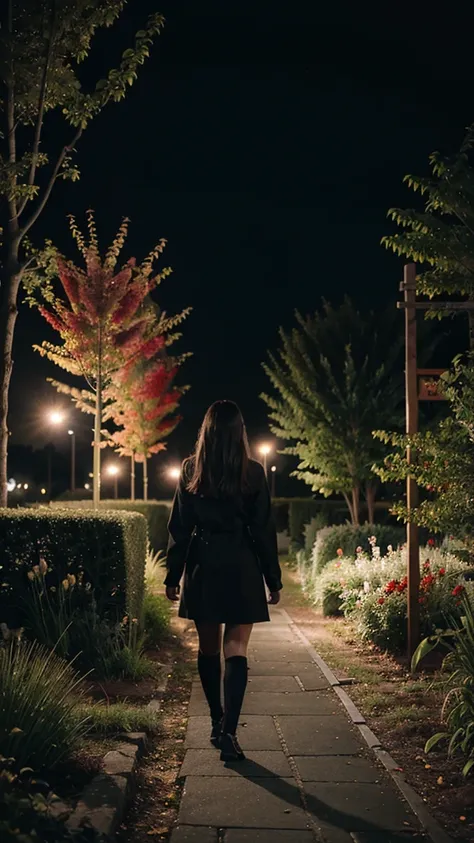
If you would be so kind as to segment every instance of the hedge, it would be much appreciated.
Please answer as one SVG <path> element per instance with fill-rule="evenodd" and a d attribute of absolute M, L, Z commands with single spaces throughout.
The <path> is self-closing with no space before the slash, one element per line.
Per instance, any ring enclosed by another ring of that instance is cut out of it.
<path fill-rule="evenodd" d="M 290 537 L 290 548 L 293 553 L 305 547 L 305 527 L 317 516 L 322 522 L 340 523 L 347 518 L 347 508 L 344 502 L 338 501 L 330 501 L 322 498 L 302 497 L 292 498 L 273 498 L 272 504 L 278 531 L 288 530 Z"/>
<path fill-rule="evenodd" d="M 135 512 L 142 514 L 147 519 L 149 541 L 153 550 L 157 552 L 166 548 L 168 539 L 167 527 L 171 506 L 170 502 L 156 501 L 134 501 L 126 499 L 101 500 L 99 506 L 100 510 Z M 60 502 L 55 502 L 50 505 L 55 509 L 60 508 L 88 510 L 92 509 L 92 500 L 75 500 Z"/>
<path fill-rule="evenodd" d="M 90 583 L 95 595 L 100 616 L 121 617 L 126 610 L 132 617 L 142 618 L 147 533 L 145 517 L 136 512 L 105 512 L 97 513 L 45 508 L 35 509 L 0 509 L 0 620 L 13 629 L 22 626 L 22 595 L 26 590 L 28 572 L 43 559 L 50 570 L 47 575 L 52 587 L 58 587 L 69 574 L 82 575 L 84 583 Z"/>

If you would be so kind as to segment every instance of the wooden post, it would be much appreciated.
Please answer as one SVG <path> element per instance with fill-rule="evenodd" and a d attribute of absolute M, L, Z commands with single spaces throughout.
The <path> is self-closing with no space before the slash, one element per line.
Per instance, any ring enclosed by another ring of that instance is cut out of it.
<path fill-rule="evenodd" d="M 407 264 L 404 268 L 404 279 L 402 287 L 404 292 L 405 314 L 405 340 L 406 344 L 405 363 L 406 405 L 406 433 L 410 436 L 418 433 L 418 403 L 417 358 L 416 304 L 416 269 L 415 264 Z M 407 481 L 407 508 L 408 512 L 407 531 L 407 569 L 408 591 L 408 654 L 410 659 L 419 644 L 420 636 L 420 614 L 419 595 L 420 575 L 418 526 L 411 521 L 411 513 L 418 503 L 418 490 L 415 480 L 409 475 Z M 410 448 L 407 448 L 407 463 L 411 462 Z"/>

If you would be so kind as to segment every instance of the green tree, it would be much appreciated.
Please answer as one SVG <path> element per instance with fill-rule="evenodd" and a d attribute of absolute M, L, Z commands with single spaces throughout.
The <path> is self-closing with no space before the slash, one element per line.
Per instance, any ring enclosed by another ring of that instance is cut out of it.
<path fill-rule="evenodd" d="M 443 376 L 443 391 L 449 403 L 450 414 L 444 418 L 432 429 L 409 437 L 384 431 L 377 431 L 377 438 L 394 449 L 386 457 L 383 464 L 375 469 L 383 481 L 401 482 L 410 474 L 423 492 L 422 499 L 412 515 L 414 521 L 436 533 L 451 535 L 464 543 L 469 553 L 474 553 L 474 356 L 471 352 L 466 359 L 456 358 L 451 371 Z M 406 506 L 402 500 L 392 510 L 404 521 L 407 517 Z M 406 449 L 409 445 L 411 452 L 411 463 L 407 464 Z"/>
<path fill-rule="evenodd" d="M 153 39 L 161 30 L 163 19 L 157 14 L 151 16 L 145 28 L 136 33 L 134 46 L 125 51 L 117 68 L 113 69 L 90 90 L 81 81 L 79 66 L 89 55 L 93 37 L 99 29 L 111 26 L 120 15 L 126 0 L 6 0 L 0 32 L 0 91 L 2 148 L 0 157 L 1 241 L 2 254 L 0 288 L 0 505 L 5 505 L 7 497 L 8 399 L 12 368 L 12 350 L 17 311 L 19 289 L 29 265 L 28 240 L 31 231 L 47 204 L 58 179 L 76 180 L 80 173 L 72 158 L 83 132 L 109 101 L 120 101 L 136 79 L 138 68 L 148 55 Z M 69 138 L 59 149 L 55 140 L 62 134 L 57 117 L 63 120 L 65 133 L 70 130 Z M 45 148 L 45 130 L 49 153 Z"/>
<path fill-rule="evenodd" d="M 417 292 L 432 299 L 442 294 L 464 299 L 471 303 L 474 301 L 474 169 L 469 162 L 474 138 L 474 129 L 470 130 L 458 154 L 443 157 L 438 151 L 430 155 L 431 177 L 418 177 L 408 174 L 404 180 L 410 188 L 424 196 L 424 210 L 391 208 L 388 216 L 403 230 L 383 238 L 382 243 L 397 254 L 422 265 L 422 270 L 417 277 Z M 470 347 L 474 350 L 474 311 L 468 310 Z M 440 309 L 427 312 L 429 316 L 441 316 L 447 312 Z"/>
<path fill-rule="evenodd" d="M 383 443 L 374 439 L 372 431 L 386 422 L 392 425 L 403 420 L 403 337 L 394 307 L 382 314 L 359 312 L 347 298 L 338 309 L 326 303 L 321 312 L 307 317 L 296 314 L 298 326 L 289 335 L 280 329 L 281 347 L 277 356 L 270 354 L 264 369 L 278 397 L 266 394 L 262 396 L 270 411 L 271 428 L 275 435 L 290 443 L 282 452 L 298 457 L 299 463 L 294 475 L 325 496 L 335 493 L 342 494 L 346 501 L 353 524 L 359 524 L 361 495 L 365 495 L 370 520 L 373 524 L 377 479 L 371 467 L 385 454 Z"/>

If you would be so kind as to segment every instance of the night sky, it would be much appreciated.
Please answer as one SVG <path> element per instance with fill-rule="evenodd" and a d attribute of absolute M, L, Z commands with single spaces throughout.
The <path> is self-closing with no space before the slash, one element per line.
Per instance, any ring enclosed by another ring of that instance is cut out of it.
<path fill-rule="evenodd" d="M 124 215 L 132 218 L 126 256 L 143 257 L 161 236 L 169 241 L 162 265 L 171 265 L 175 273 L 161 286 L 160 304 L 171 313 L 190 305 L 194 310 L 185 327 L 181 348 L 195 355 L 182 371 L 182 380 L 193 387 L 183 403 L 184 421 L 170 439 L 168 462 L 185 457 L 191 448 L 206 405 L 218 398 L 233 398 L 241 404 L 253 442 L 268 432 L 265 406 L 258 396 L 267 385 L 260 365 L 268 348 L 276 347 L 278 326 L 292 327 L 294 310 L 314 311 L 323 296 L 335 302 L 348 292 L 360 306 L 378 306 L 396 298 L 403 263 L 379 246 L 381 236 L 391 230 L 385 215 L 391 205 L 413 205 L 413 195 L 400 183 L 405 172 L 426 173 L 431 150 L 455 151 L 462 140 L 465 126 L 474 121 L 474 71 L 471 21 L 466 19 L 466 5 L 449 4 L 450 18 L 437 19 L 427 4 L 413 4 L 405 14 L 399 5 L 305 2 L 197 0 L 133 0 L 114 34 L 100 35 L 93 71 L 99 73 L 113 64 L 151 10 L 163 11 L 168 24 L 125 102 L 109 106 L 81 139 L 77 159 L 82 172 L 80 183 L 59 185 L 33 237 L 38 245 L 46 235 L 74 257 L 65 217 L 70 211 L 80 218 L 88 207 L 95 208 L 102 242 L 106 247 Z M 23 306 L 17 329 L 12 398 L 13 441 L 42 446 L 51 436 L 40 422 L 44 408 L 58 400 L 44 378 L 61 374 L 29 349 L 48 335 L 40 317 Z M 82 462 L 90 458 L 86 420 L 82 418 Z"/>

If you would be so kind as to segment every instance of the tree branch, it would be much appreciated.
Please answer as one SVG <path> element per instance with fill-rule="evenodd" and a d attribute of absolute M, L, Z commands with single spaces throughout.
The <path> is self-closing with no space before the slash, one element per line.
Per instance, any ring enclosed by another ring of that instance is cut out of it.
<path fill-rule="evenodd" d="M 6 110 L 7 114 L 7 132 L 8 154 L 9 163 L 12 169 L 10 192 L 8 203 L 10 215 L 9 223 L 16 221 L 18 216 L 17 203 L 14 193 L 14 187 L 16 187 L 16 175 L 14 175 L 14 167 L 16 163 L 16 134 L 15 119 L 14 96 L 14 84 L 13 63 L 10 61 L 10 75 L 7 84 L 7 106 Z M 11 42 L 13 35 L 13 21 L 12 0 L 9 0 L 8 13 L 8 35 Z"/>
<path fill-rule="evenodd" d="M 48 201 L 62 165 L 67 155 L 73 148 L 82 135 L 83 129 L 79 128 L 68 146 L 64 146 L 56 162 L 53 172 L 40 201 L 37 207 L 33 212 L 28 220 L 21 229 L 20 236 L 22 238 L 34 224 L 42 212 Z"/>
<path fill-rule="evenodd" d="M 42 131 L 45 106 L 46 93 L 48 72 L 52 54 L 54 24 L 56 12 L 56 5 L 54 1 L 52 2 L 49 41 L 46 53 L 39 94 L 37 119 L 32 149 L 32 159 L 27 184 L 30 187 L 34 185 L 37 167 L 37 162 Z M 18 217 L 22 214 L 29 200 L 29 196 L 25 196 L 18 211 Z"/>

